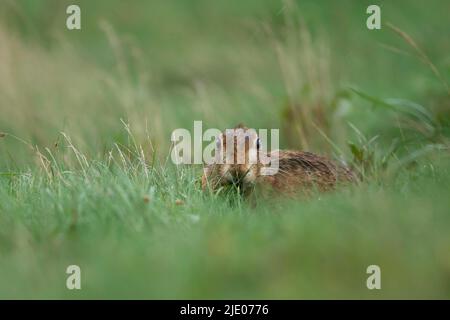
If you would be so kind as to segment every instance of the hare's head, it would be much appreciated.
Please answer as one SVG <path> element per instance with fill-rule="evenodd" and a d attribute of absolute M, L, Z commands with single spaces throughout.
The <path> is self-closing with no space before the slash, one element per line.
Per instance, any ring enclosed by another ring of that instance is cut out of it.
<path fill-rule="evenodd" d="M 238 186 L 243 187 L 253 183 L 259 175 L 260 165 L 259 157 L 260 141 L 255 129 L 250 129 L 242 125 L 238 125 L 233 129 L 227 129 L 217 138 L 216 145 L 216 163 L 220 164 L 219 169 L 222 177 L 226 182 L 234 184 Z"/>

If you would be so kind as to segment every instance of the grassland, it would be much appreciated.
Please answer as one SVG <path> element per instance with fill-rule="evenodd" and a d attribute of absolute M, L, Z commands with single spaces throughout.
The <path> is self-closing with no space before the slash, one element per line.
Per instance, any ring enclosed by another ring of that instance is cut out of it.
<path fill-rule="evenodd" d="M 82 31 L 68 31 L 65 27 L 67 1 L 2 1 L 0 12 L 0 298 L 8 298 L 362 298 L 450 298 L 450 165 L 449 161 L 450 113 L 450 30 L 448 1 L 431 1 L 425 6 L 421 1 L 381 1 L 383 29 L 370 32 L 365 26 L 367 1 L 280 2 L 276 1 L 173 1 L 154 3 L 146 1 L 76 1 L 82 9 Z M 260 199 L 254 207 L 234 193 L 216 196 L 203 194 L 197 185 L 202 166 L 175 166 L 169 161 L 170 133 L 176 128 L 192 128 L 194 120 L 202 120 L 206 127 L 228 128 L 241 121 L 254 128 L 280 128 L 281 147 L 304 149 L 347 160 L 362 177 L 362 184 L 304 200 Z M 70 264 L 82 267 L 82 290 L 66 290 L 66 267 Z M 373 263 L 382 269 L 382 290 L 366 289 L 366 268 Z"/>

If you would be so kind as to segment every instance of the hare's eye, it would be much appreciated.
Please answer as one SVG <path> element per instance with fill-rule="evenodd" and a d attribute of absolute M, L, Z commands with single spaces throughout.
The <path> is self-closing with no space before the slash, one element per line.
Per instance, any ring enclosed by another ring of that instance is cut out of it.
<path fill-rule="evenodd" d="M 256 144 L 257 149 L 261 148 L 260 147 L 260 139 L 258 138 L 257 137 Z"/>

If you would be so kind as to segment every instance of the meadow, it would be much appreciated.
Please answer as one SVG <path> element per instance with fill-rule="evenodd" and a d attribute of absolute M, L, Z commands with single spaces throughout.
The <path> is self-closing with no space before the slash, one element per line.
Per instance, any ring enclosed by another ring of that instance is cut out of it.
<path fill-rule="evenodd" d="M 449 1 L 377 1 L 382 11 L 382 30 L 368 30 L 366 25 L 368 1 L 157 1 L 81 0 L 5 0 L 0 3 L 0 298 L 51 299 L 337 299 L 450 298 L 450 54 Z M 254 206 L 237 194 L 204 194 L 199 186 L 202 165 L 176 166 L 170 161 L 171 133 L 176 128 L 192 129 L 194 120 L 202 120 L 205 128 L 230 128 L 241 122 L 252 128 L 279 128 L 281 148 L 308 150 L 346 161 L 359 174 L 361 184 L 305 199 L 260 198 Z M 66 30 L 66 6 L 76 3 L 81 7 L 82 30 Z M 66 289 L 66 267 L 78 264 L 82 272 L 81 290 Z M 381 267 L 381 290 L 369 290 L 366 286 L 368 265 Z"/>

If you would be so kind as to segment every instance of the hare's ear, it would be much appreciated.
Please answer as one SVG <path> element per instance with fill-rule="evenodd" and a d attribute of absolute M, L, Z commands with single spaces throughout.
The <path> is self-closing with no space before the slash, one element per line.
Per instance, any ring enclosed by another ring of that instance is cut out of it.
<path fill-rule="evenodd" d="M 234 129 L 247 129 L 245 125 L 242 123 L 240 123 L 236 125 Z"/>

